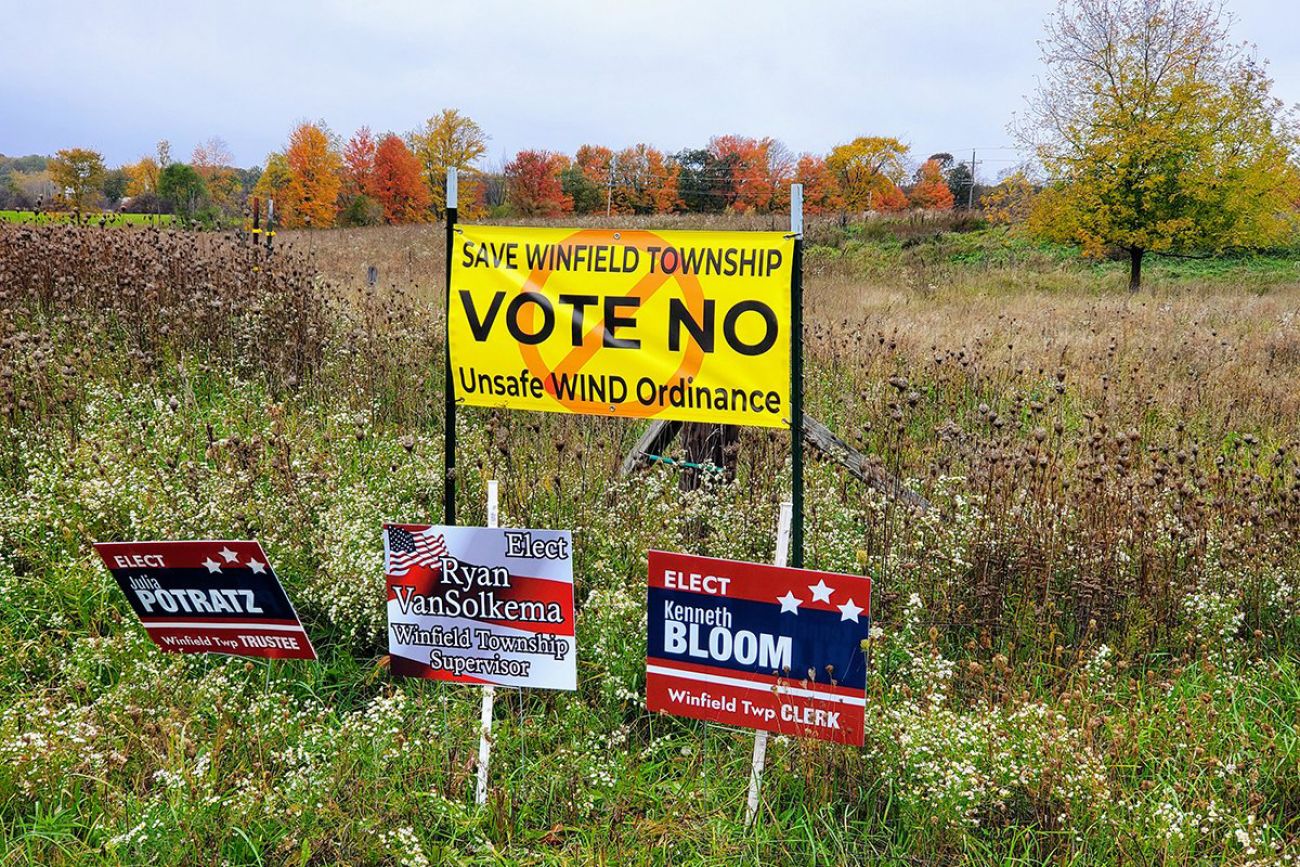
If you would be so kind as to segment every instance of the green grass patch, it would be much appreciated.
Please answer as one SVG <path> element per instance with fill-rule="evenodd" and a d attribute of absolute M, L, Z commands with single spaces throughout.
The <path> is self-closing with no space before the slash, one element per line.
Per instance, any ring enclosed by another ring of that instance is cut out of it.
<path fill-rule="evenodd" d="M 152 226 L 169 227 L 175 223 L 175 216 L 168 214 L 155 215 L 147 214 L 115 213 L 82 213 L 80 220 L 81 224 L 87 226 L 99 226 L 102 222 L 106 227 L 139 226 Z M 72 212 L 47 211 L 37 212 L 26 210 L 0 210 L 0 221 L 19 224 L 45 225 L 76 222 L 77 216 Z"/>

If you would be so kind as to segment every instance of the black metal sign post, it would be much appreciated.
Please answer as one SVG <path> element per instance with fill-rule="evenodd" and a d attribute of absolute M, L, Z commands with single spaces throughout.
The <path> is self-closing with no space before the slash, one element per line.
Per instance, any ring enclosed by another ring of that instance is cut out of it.
<path fill-rule="evenodd" d="M 273 252 L 273 239 L 275 235 L 274 226 L 274 198 L 268 198 L 267 203 L 267 214 L 265 224 L 266 251 L 267 251 L 268 260 Z"/>
<path fill-rule="evenodd" d="M 255 196 L 250 199 L 251 207 L 251 233 L 250 237 L 252 265 L 252 273 L 257 274 L 261 271 L 260 264 L 261 225 L 260 220 L 261 205 L 259 197 Z"/>
<path fill-rule="evenodd" d="M 803 242 L 803 190 L 801 184 L 792 184 L 791 189 L 791 232 L 794 236 L 794 245 L 791 281 L 791 423 L 792 521 L 789 558 L 789 565 L 796 568 L 804 567 L 804 451 L 803 428 L 803 305 L 802 270 Z"/>
<path fill-rule="evenodd" d="M 450 311 L 452 307 L 451 275 L 452 271 L 452 256 L 458 201 L 457 168 L 447 168 L 445 221 L 446 243 L 446 290 L 445 321 L 444 443 L 445 476 L 444 483 L 444 523 L 449 526 L 456 524 L 456 405 L 450 349 Z"/>

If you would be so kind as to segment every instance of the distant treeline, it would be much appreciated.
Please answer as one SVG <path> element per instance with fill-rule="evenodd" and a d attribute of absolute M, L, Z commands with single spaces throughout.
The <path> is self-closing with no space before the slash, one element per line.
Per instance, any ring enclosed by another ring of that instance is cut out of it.
<path fill-rule="evenodd" d="M 422 222 L 439 219 L 444 205 L 447 168 L 460 170 L 460 210 L 469 218 L 484 216 L 558 217 L 567 214 L 769 213 L 788 210 L 790 184 L 803 183 L 805 211 L 810 214 L 947 210 L 979 206 L 988 190 L 974 182 L 970 166 L 945 152 L 914 160 L 907 145 L 892 136 L 861 136 L 824 154 L 795 154 L 776 139 L 719 134 L 702 146 L 667 153 L 643 143 L 617 150 L 599 145 L 584 145 L 571 155 L 542 150 L 521 150 L 502 166 L 486 165 L 488 135 L 474 120 L 454 109 L 445 109 L 408 133 L 375 133 L 365 126 L 345 140 L 322 122 L 302 122 L 292 130 L 283 150 L 268 155 L 265 165 L 238 169 L 226 143 L 215 137 L 195 148 L 188 163 L 173 160 L 168 141 L 134 163 L 109 169 L 98 152 L 82 148 L 63 149 L 53 156 L 0 157 L 0 209 L 169 213 L 195 225 L 233 225 L 246 219 L 252 196 L 275 199 L 277 223 L 287 228 Z"/>
<path fill-rule="evenodd" d="M 0 157 L 0 210 L 30 211 L 36 213 L 73 212 L 90 213 L 106 211 L 128 214 L 175 214 L 190 222 L 214 227 L 238 220 L 261 173 L 261 167 L 243 169 L 233 166 L 227 147 L 217 138 L 195 148 L 190 163 L 172 161 L 168 142 L 159 142 L 155 153 L 134 163 L 109 169 L 98 152 L 84 148 L 62 149 L 52 156 Z"/>

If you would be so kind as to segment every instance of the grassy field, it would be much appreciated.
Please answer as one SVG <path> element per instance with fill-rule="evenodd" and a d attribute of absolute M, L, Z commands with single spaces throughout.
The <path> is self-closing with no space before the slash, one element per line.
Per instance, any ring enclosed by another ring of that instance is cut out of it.
<path fill-rule="evenodd" d="M 80 218 L 83 225 L 99 228 L 102 220 L 105 227 L 140 226 L 170 226 L 175 218 L 170 214 L 155 215 L 105 212 L 82 214 Z M 46 211 L 37 213 L 29 210 L 0 210 L 0 222 L 29 225 L 67 224 L 76 222 L 77 215 L 72 212 Z"/>
<path fill-rule="evenodd" d="M 865 748 L 773 739 L 757 828 L 742 824 L 751 734 L 647 713 L 643 704 L 646 548 L 771 561 L 778 503 L 788 495 L 787 437 L 752 429 L 742 434 L 737 481 L 684 492 L 668 466 L 621 480 L 616 467 L 642 428 L 616 420 L 465 410 L 460 421 L 463 519 L 481 521 L 485 480 L 501 481 L 503 524 L 574 530 L 580 689 L 574 694 L 499 691 L 491 796 L 483 810 L 472 803 L 479 695 L 471 688 L 395 680 L 387 673 L 379 524 L 441 517 L 441 239 L 438 226 L 286 233 L 271 265 L 226 236 L 0 226 L 0 798 L 0 865 L 91 864 L 1297 864 L 1300 845 L 1300 281 L 1290 255 L 1153 266 L 1150 289 L 1130 297 L 1120 265 L 1085 262 L 994 229 L 953 236 L 921 223 L 887 233 L 829 223 L 809 226 L 807 409 L 935 504 L 916 515 L 815 459 L 808 470 L 810 567 L 871 574 L 877 586 Z M 160 654 L 89 546 L 92 539 L 226 537 L 262 539 L 323 658 L 314 664 Z M 366 290 L 366 266 L 380 268 L 379 289 Z"/>
<path fill-rule="evenodd" d="M 962 220 L 913 217 L 878 220 L 841 227 L 835 218 L 811 218 L 807 225 L 806 275 L 811 282 L 844 281 L 860 289 L 902 290 L 921 299 L 952 292 L 978 295 L 1042 291 L 1069 295 L 1117 293 L 1127 287 L 1128 260 L 1085 260 L 1069 247 L 1036 242 L 1012 230 Z M 371 264 L 378 269 L 381 283 L 433 299 L 442 276 L 443 229 L 438 225 L 406 225 L 375 230 L 364 228 L 323 231 L 281 230 L 277 241 L 308 256 L 340 284 L 360 284 Z M 1234 289 L 1257 291 L 1300 285 L 1300 245 L 1264 253 L 1202 258 L 1148 256 L 1144 269 L 1148 285 L 1158 293 Z M 777 217 L 685 215 L 671 220 L 674 228 L 773 230 L 785 226 Z M 666 218 L 584 217 L 565 221 L 578 226 L 657 225 Z"/>

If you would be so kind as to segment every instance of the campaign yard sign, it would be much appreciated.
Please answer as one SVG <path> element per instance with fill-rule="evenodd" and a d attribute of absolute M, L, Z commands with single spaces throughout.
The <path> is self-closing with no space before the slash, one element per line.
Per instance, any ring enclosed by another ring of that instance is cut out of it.
<path fill-rule="evenodd" d="M 479 226 L 457 226 L 452 237 L 448 325 L 451 385 L 456 401 L 471 405 L 612 416 L 786 427 L 791 416 L 792 300 L 794 234 L 782 232 L 709 232 Z"/>
<path fill-rule="evenodd" d="M 862 643 L 869 635 L 871 580 L 864 577 L 653 551 L 649 552 L 647 683 L 648 709 L 714 722 L 858 745 L 863 744 L 866 668 Z"/>
<path fill-rule="evenodd" d="M 259 541 L 218 540 L 214 541 L 159 541 L 96 543 L 94 547 L 121 588 L 153 641 L 165 651 L 194 653 L 211 652 L 251 657 L 316 659 L 314 649 L 292 605 L 277 578 Z"/>
<path fill-rule="evenodd" d="M 390 662 L 394 674 L 472 684 L 576 690 L 576 670 L 571 533 L 564 531 L 397 524 L 385 524 L 384 534 Z"/>

